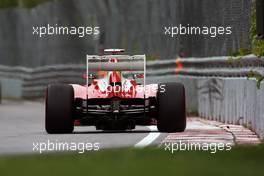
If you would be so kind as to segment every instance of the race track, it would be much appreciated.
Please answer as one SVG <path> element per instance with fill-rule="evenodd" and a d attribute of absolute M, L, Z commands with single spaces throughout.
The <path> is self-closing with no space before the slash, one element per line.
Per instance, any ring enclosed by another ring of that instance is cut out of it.
<path fill-rule="evenodd" d="M 159 145 L 164 142 L 169 141 L 179 141 L 179 140 L 204 142 L 216 142 L 245 143 L 252 144 L 259 143 L 259 140 L 255 134 L 249 130 L 237 125 L 229 126 L 216 122 L 208 121 L 197 118 L 188 118 L 187 127 L 186 131 L 183 133 L 159 133 L 155 126 L 142 127 L 140 126 L 134 130 L 125 132 L 110 132 L 96 131 L 94 127 L 75 127 L 74 133 L 72 134 L 50 135 L 45 132 L 44 125 L 44 103 L 40 101 L 39 102 L 23 101 L 4 101 L 0 106 L 0 154 L 32 153 L 40 152 L 36 150 L 33 150 L 34 146 L 33 144 L 50 141 L 55 142 L 80 143 L 97 143 L 100 145 L 100 149 L 105 148 L 131 147 L 142 147 L 150 145 Z"/>

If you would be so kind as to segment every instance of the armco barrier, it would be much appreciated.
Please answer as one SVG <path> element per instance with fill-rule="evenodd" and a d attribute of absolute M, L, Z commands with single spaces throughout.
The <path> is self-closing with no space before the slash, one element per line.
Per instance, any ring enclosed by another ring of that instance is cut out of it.
<path fill-rule="evenodd" d="M 228 57 L 192 58 L 188 58 L 180 59 L 180 63 L 183 67 L 179 66 L 179 60 L 162 60 L 147 62 L 147 83 L 172 82 L 182 82 L 185 86 L 186 90 L 187 106 L 189 111 L 198 112 L 200 116 L 206 118 L 234 124 L 241 124 L 251 128 L 264 139 L 264 86 L 262 82 L 259 90 L 257 87 L 255 78 L 248 79 L 247 76 L 252 71 L 260 75 L 264 76 L 264 58 L 258 58 L 252 54 L 239 59 L 232 59 Z M 85 64 L 81 65 L 74 65 L 59 65 L 45 66 L 33 69 L 21 67 L 14 67 L 0 66 L 0 81 L 4 79 L 5 84 L 2 83 L 3 89 L 3 96 L 15 94 L 24 98 L 38 98 L 44 96 L 44 91 L 47 85 L 53 83 L 72 83 L 85 84 L 85 80 L 82 78 L 82 74 L 85 73 Z M 20 86 L 19 80 L 22 80 L 21 84 L 21 88 L 13 89 L 6 88 L 15 84 L 15 87 Z M 14 92 L 7 92 L 10 90 Z"/>

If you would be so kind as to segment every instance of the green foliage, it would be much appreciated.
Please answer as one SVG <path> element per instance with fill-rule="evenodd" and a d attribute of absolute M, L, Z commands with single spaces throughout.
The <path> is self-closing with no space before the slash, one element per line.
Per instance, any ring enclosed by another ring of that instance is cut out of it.
<path fill-rule="evenodd" d="M 264 56 L 264 40 L 260 40 L 256 38 L 256 1 L 254 0 L 252 2 L 253 4 L 251 10 L 251 24 L 250 35 L 251 41 L 252 53 L 254 54 L 258 57 Z M 264 78 L 259 72 L 251 70 L 250 72 L 249 70 L 247 77 L 249 78 L 255 78 L 256 80 L 256 84 L 258 89 L 260 89 L 261 83 L 262 82 Z"/>
<path fill-rule="evenodd" d="M 146 60 L 150 61 L 157 60 L 160 58 L 159 54 L 147 54 L 146 56 Z"/>
<path fill-rule="evenodd" d="M 239 59 L 243 56 L 247 55 L 251 53 L 251 50 L 246 48 L 239 48 L 241 49 L 237 49 L 239 50 L 235 52 L 232 52 L 228 55 L 231 55 L 229 56 L 233 58 L 234 57 L 239 58 Z"/>
<path fill-rule="evenodd" d="M 138 42 L 139 41 L 135 41 L 134 43 L 133 41 L 132 50 L 133 55 L 134 54 L 138 54 L 140 50 L 140 46 Z"/>
<path fill-rule="evenodd" d="M 240 58 L 245 55 L 247 55 L 251 53 L 255 54 L 258 57 L 264 56 L 264 40 L 257 39 L 256 30 L 256 1 L 254 0 L 252 1 L 251 14 L 251 24 L 250 33 L 251 49 L 243 48 L 238 49 L 238 51 L 232 52 L 234 51 L 229 51 L 228 53 L 232 60 L 234 56 L 235 57 L 239 59 Z"/>
<path fill-rule="evenodd" d="M 52 1 L 50 0 L 0 0 L 0 8 L 10 8 L 15 7 L 30 8 L 34 7 L 42 3 L 49 1 Z"/>
<path fill-rule="evenodd" d="M 258 72 L 254 71 L 250 70 L 252 71 L 249 71 L 247 76 L 249 80 L 249 78 L 255 78 L 256 80 L 257 88 L 260 89 L 261 81 L 263 81 L 264 77 Z"/>
<path fill-rule="evenodd" d="M 27 8 L 31 8 L 36 6 L 42 3 L 49 1 L 50 0 L 21 0 L 23 1 L 23 5 L 22 6 Z"/>
<path fill-rule="evenodd" d="M 252 53 L 253 53 L 257 56 L 259 57 L 264 56 L 264 40 L 260 40 L 256 38 L 256 4 L 255 0 L 251 2 L 254 4 L 252 5 L 251 14 L 251 30 L 250 30 L 251 32 L 250 37 L 251 37 Z"/>
<path fill-rule="evenodd" d="M 241 59 L 242 57 L 251 53 L 251 50 L 244 48 L 240 48 L 238 51 L 234 52 L 229 52 L 229 56 L 228 61 L 230 61 L 230 62 L 234 60 L 235 59 Z"/>
<path fill-rule="evenodd" d="M 0 0 L 0 8 L 5 8 L 14 7 L 18 6 L 18 0 Z"/>

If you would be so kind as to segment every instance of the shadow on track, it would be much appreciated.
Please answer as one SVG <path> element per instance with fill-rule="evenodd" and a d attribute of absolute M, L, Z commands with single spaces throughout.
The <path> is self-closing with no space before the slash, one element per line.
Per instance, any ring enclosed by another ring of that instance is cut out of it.
<path fill-rule="evenodd" d="M 94 131 L 76 131 L 71 134 L 97 134 L 112 133 L 136 133 L 134 134 L 141 133 L 148 133 L 157 132 L 159 131 L 144 130 L 134 130 L 136 131 L 130 130 L 132 131 L 126 130 L 128 131 L 120 130 L 107 130 L 103 131 L 101 130 L 98 130 Z"/>

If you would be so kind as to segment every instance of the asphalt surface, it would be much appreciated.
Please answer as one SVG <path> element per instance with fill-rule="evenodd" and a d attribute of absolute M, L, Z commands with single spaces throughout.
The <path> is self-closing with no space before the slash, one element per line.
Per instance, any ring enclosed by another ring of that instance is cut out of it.
<path fill-rule="evenodd" d="M 44 102 L 17 101 L 19 102 L 5 101 L 0 105 L 0 154 L 5 153 L 24 153 L 37 152 L 37 150 L 33 151 L 33 144 L 44 142 L 55 142 L 80 143 L 99 143 L 101 148 L 126 147 L 131 146 L 135 146 L 151 133 L 152 135 L 155 134 L 155 140 L 150 144 L 159 144 L 166 135 L 167 137 L 167 133 L 157 135 L 157 130 L 148 127 L 140 126 L 134 130 L 125 132 L 108 132 L 98 131 L 93 127 L 75 127 L 73 134 L 67 134 L 51 135 L 46 133 L 44 125 Z M 148 141 L 145 142 L 147 145 Z"/>
<path fill-rule="evenodd" d="M 46 133 L 44 127 L 44 102 L 18 101 L 3 101 L 0 107 L 0 154 L 35 153 L 39 153 L 41 143 L 45 143 L 44 148 L 48 146 L 48 142 L 52 143 L 55 145 L 59 143 L 76 144 L 76 145 L 83 144 L 92 144 L 88 148 L 92 150 L 96 150 L 95 146 L 99 146 L 99 149 L 106 148 L 131 147 L 142 147 L 150 145 L 159 145 L 169 140 L 170 142 L 182 140 L 188 141 L 199 141 L 197 142 L 205 141 L 209 143 L 212 142 L 229 142 L 235 144 L 238 137 L 228 129 L 230 128 L 217 122 L 208 121 L 197 118 L 188 118 L 187 127 L 186 131 L 183 133 L 159 133 L 154 125 L 146 127 L 140 126 L 135 129 L 135 130 L 123 132 L 112 132 L 96 131 L 94 127 L 75 127 L 73 134 L 69 134 L 51 135 Z M 258 143 L 259 141 L 256 135 L 252 132 L 240 126 L 233 126 L 234 132 L 238 132 L 242 136 L 241 140 L 249 143 Z M 42 152 L 51 152 L 46 149 Z"/>

